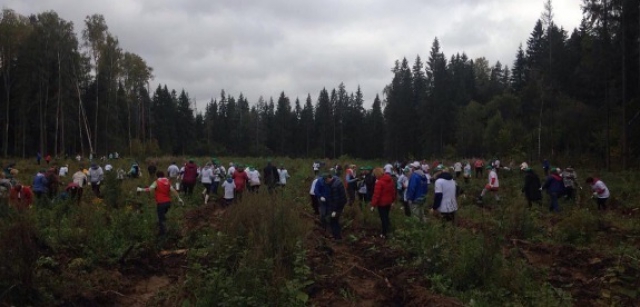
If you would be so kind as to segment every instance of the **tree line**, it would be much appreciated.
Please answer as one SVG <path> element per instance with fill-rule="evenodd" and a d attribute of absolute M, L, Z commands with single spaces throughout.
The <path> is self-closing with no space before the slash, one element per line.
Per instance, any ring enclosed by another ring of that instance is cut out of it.
<path fill-rule="evenodd" d="M 100 14 L 87 16 L 80 37 L 76 37 L 73 25 L 52 11 L 24 17 L 9 9 L 4 9 L 0 21 L 0 73 L 2 77 L 0 107 L 6 114 L 0 120 L 2 127 L 2 155 L 7 156 L 31 156 L 37 151 L 60 155 L 92 152 L 102 155 L 114 151 L 129 153 L 140 151 L 156 154 L 332 157 L 387 158 L 392 159 L 455 156 L 489 155 L 525 157 L 532 160 L 545 158 L 592 159 L 607 167 L 637 165 L 640 142 L 638 125 L 640 113 L 640 4 L 632 0 L 583 0 L 583 19 L 579 27 L 569 32 L 554 23 L 552 2 L 548 0 L 525 45 L 519 47 L 511 67 L 500 62 L 491 64 L 483 57 L 472 59 L 462 52 L 446 56 L 435 38 L 424 62 L 419 54 L 411 64 L 406 58 L 396 61 L 391 70 L 391 81 L 367 109 L 360 86 L 349 92 L 343 83 L 332 89 L 322 88 L 317 95 L 291 99 L 284 91 L 277 97 L 249 102 L 241 93 L 237 98 L 222 92 L 201 110 L 195 110 L 193 101 L 185 90 L 178 92 L 162 85 L 150 90 L 153 70 L 138 54 L 124 51 Z"/>

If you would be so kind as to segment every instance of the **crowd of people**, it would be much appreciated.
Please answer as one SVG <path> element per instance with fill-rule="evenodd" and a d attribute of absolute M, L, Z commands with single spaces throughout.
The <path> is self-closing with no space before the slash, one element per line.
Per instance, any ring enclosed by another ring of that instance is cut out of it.
<path fill-rule="evenodd" d="M 340 218 L 345 207 L 355 205 L 363 211 L 366 205 L 372 211 L 377 211 L 382 225 L 380 236 L 384 238 L 388 235 L 390 227 L 390 208 L 397 203 L 401 205 L 405 215 L 423 222 L 427 219 L 427 212 L 440 215 L 444 221 L 454 221 L 458 207 L 458 197 L 464 193 L 459 183 L 461 176 L 466 184 L 475 177 L 487 179 L 475 201 L 481 205 L 488 194 L 492 195 L 496 202 L 500 202 L 500 173 L 514 169 L 513 165 L 503 166 L 498 159 L 492 159 L 486 164 L 484 160 L 475 158 L 468 161 L 455 161 L 448 166 L 441 162 L 414 161 L 410 163 L 390 162 L 380 167 L 358 167 L 353 164 L 329 166 L 320 161 L 314 161 L 311 168 L 315 176 L 309 190 L 312 208 L 325 228 L 330 227 L 333 239 L 341 239 Z M 261 172 L 254 166 L 231 162 L 226 169 L 216 157 L 198 166 L 192 157 L 180 166 L 174 160 L 165 171 L 159 170 L 156 161 L 150 161 L 147 166 L 148 176 L 154 181 L 147 187 L 137 188 L 136 192 L 154 193 L 157 207 L 159 233 L 165 234 L 164 220 L 171 205 L 172 196 L 183 202 L 181 196 L 194 195 L 194 191 L 201 191 L 203 204 L 209 203 L 212 197 L 221 198 L 223 207 L 242 200 L 244 193 L 276 193 L 285 187 L 290 176 L 283 164 L 276 166 L 269 160 Z M 8 198 L 10 205 L 20 210 L 28 208 L 37 200 L 73 199 L 80 203 L 85 186 L 90 186 L 95 198 L 103 198 L 101 188 L 106 174 L 115 170 L 107 158 L 104 167 L 93 161 L 87 169 L 81 164 L 72 175 L 68 163 L 58 167 L 54 161 L 48 168 L 41 169 L 34 175 L 30 186 L 17 182 L 16 177 L 19 172 L 15 167 L 15 163 L 9 164 L 0 175 L 0 196 Z M 548 195 L 549 211 L 560 212 L 559 199 L 577 200 L 577 189 L 582 189 L 576 172 L 571 165 L 563 169 L 550 166 L 545 159 L 541 165 L 546 177 L 542 180 L 525 161 L 519 166 L 525 180 L 521 189 L 530 209 L 534 203 L 542 204 L 544 190 Z M 597 178 L 589 177 L 584 181 L 591 189 L 599 210 L 606 210 L 610 193 L 604 182 Z M 133 162 L 128 172 L 120 168 L 114 171 L 118 180 L 143 176 L 139 163 Z M 432 202 L 428 204 L 429 185 L 433 190 Z M 40 163 L 41 156 L 38 152 L 36 163 Z M 52 162 L 45 156 L 47 165 Z"/>
<path fill-rule="evenodd" d="M 377 210 L 382 226 L 380 237 L 385 238 L 388 234 L 390 225 L 389 214 L 390 208 L 396 203 L 400 203 L 406 216 L 414 218 L 422 222 L 426 221 L 426 209 L 429 213 L 440 215 L 444 221 L 454 222 L 458 206 L 458 197 L 463 194 L 463 190 L 456 180 L 462 177 L 466 184 L 472 179 L 472 170 L 475 170 L 475 178 L 481 179 L 487 170 L 487 181 L 475 201 L 482 205 L 485 196 L 490 193 L 497 202 L 501 202 L 499 174 L 514 169 L 514 165 L 502 166 L 499 159 L 493 158 L 486 164 L 484 160 L 475 158 L 468 161 L 456 161 L 450 167 L 439 161 L 434 161 L 431 165 L 425 161 L 416 161 L 409 163 L 388 163 L 382 167 L 373 168 L 368 166 L 358 168 L 352 164 L 333 166 L 325 172 L 321 172 L 322 163 L 315 161 L 312 166 L 315 177 L 309 191 L 312 209 L 319 218 L 323 227 L 330 226 L 333 239 L 341 240 L 340 218 L 346 205 L 352 205 L 357 202 L 360 209 L 368 205 L 372 211 Z M 519 166 L 525 180 L 521 189 L 530 209 L 534 203 L 542 204 L 542 192 L 547 191 L 549 203 L 548 208 L 551 212 L 560 212 L 558 200 L 564 198 L 570 201 L 576 201 L 576 189 L 582 190 L 577 174 L 572 165 L 562 169 L 550 166 L 548 160 L 543 160 L 542 168 L 546 175 L 543 181 L 525 161 Z M 605 210 L 610 193 L 604 181 L 589 176 L 585 181 L 592 190 L 592 198 L 596 200 L 598 210 Z M 433 202 L 428 205 L 427 196 L 430 185 L 433 185 Z"/>

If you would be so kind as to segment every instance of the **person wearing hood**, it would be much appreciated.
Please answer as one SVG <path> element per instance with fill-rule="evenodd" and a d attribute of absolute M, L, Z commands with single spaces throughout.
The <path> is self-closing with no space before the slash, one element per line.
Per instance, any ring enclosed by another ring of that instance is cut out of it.
<path fill-rule="evenodd" d="M 610 196 L 610 192 L 608 188 L 603 181 L 597 178 L 589 177 L 586 179 L 586 183 L 590 185 L 593 192 L 592 198 L 595 198 L 597 202 L 598 210 L 607 210 L 606 203 Z"/>
<path fill-rule="evenodd" d="M 47 191 L 48 181 L 45 175 L 45 170 L 41 169 L 36 175 L 33 180 L 32 189 L 36 197 L 36 198 L 40 199 Z"/>
<path fill-rule="evenodd" d="M 138 192 L 149 192 L 154 191 L 155 196 L 158 220 L 159 236 L 164 236 L 166 232 L 165 223 L 166 219 L 166 215 L 171 205 L 171 195 L 173 194 L 181 205 L 184 205 L 183 201 L 180 197 L 178 192 L 173 188 L 169 179 L 165 177 L 165 175 L 162 171 L 158 171 L 156 174 L 157 179 L 152 184 L 152 185 L 146 188 L 142 188 L 138 187 L 136 191 Z"/>
<path fill-rule="evenodd" d="M 434 200 L 433 205 L 430 211 L 433 212 L 436 210 L 441 214 L 445 221 L 455 222 L 455 214 L 458 208 L 456 194 L 456 183 L 453 179 L 453 176 L 446 170 L 448 169 L 441 167 L 436 168 L 436 174 L 434 175 L 436 178 L 434 185 Z"/>
<path fill-rule="evenodd" d="M 100 190 L 101 181 L 103 180 L 104 174 L 102 167 L 101 167 L 95 163 L 92 163 L 88 173 L 87 177 L 95 196 L 99 198 L 102 198 Z"/>
<path fill-rule="evenodd" d="M 560 210 L 558 203 L 558 198 L 564 194 L 564 186 L 562 178 L 560 175 L 560 169 L 556 168 L 552 168 L 550 171 L 551 174 L 548 176 L 544 184 L 539 190 L 546 189 L 550 197 L 550 203 L 549 210 L 553 212 L 559 212 Z"/>
<path fill-rule="evenodd" d="M 380 236 L 382 238 L 386 238 L 389 229 L 390 223 L 389 215 L 391 207 L 396 198 L 397 193 L 391 175 L 381 168 L 375 168 L 373 173 L 377 180 L 375 184 L 373 196 L 371 202 L 371 208 L 372 212 L 377 207 L 382 226 L 382 232 Z"/>
<path fill-rule="evenodd" d="M 529 208 L 532 208 L 533 201 L 539 203 L 542 199 L 542 195 L 540 190 L 541 186 L 540 180 L 537 174 L 530 168 L 525 163 L 521 166 L 521 170 L 525 173 L 524 181 L 524 185 L 521 191 L 523 192 L 527 200 Z"/>
<path fill-rule="evenodd" d="M 201 171 L 199 175 L 200 177 L 201 182 L 204 187 L 204 191 L 203 189 L 202 194 L 204 197 L 204 204 L 206 205 L 208 202 L 214 177 L 214 173 L 212 168 L 211 163 L 207 163 Z"/>
<path fill-rule="evenodd" d="M 418 161 L 414 161 L 410 166 L 412 171 L 407 188 L 406 199 L 411 209 L 412 215 L 419 219 L 421 221 L 427 221 L 424 212 L 424 206 L 428 189 L 429 182 L 428 178 L 423 171 Z"/>
<path fill-rule="evenodd" d="M 499 181 L 497 173 L 494 166 L 490 165 L 489 165 L 485 168 L 489 170 L 488 182 L 485 186 L 477 200 L 480 204 L 481 203 L 485 194 L 490 191 L 490 192 L 494 194 L 496 201 L 497 201 L 501 200 L 498 194 L 499 186 Z"/>
<path fill-rule="evenodd" d="M 192 195 L 197 180 L 198 174 L 198 167 L 191 157 L 185 165 L 181 183 L 181 188 L 184 192 L 184 195 Z"/>
<path fill-rule="evenodd" d="M 222 188 L 224 192 L 224 194 L 225 206 L 229 206 L 233 203 L 235 194 L 236 186 L 233 179 L 232 180 L 231 176 L 227 176 L 225 180 L 222 184 Z"/>

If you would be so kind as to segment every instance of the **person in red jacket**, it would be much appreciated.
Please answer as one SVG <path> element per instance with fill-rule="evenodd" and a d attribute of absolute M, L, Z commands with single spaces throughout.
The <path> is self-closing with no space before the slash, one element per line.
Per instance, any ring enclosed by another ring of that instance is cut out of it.
<path fill-rule="evenodd" d="M 238 165 L 235 172 L 233 173 L 232 178 L 236 187 L 235 190 L 235 197 L 236 201 L 241 201 L 242 199 L 242 194 L 244 191 L 246 187 L 247 183 L 249 179 L 247 173 L 245 170 L 243 165 Z"/>
<path fill-rule="evenodd" d="M 188 163 L 185 164 L 183 176 L 182 177 L 181 188 L 184 192 L 185 195 L 192 195 L 197 180 L 198 174 L 198 166 L 194 163 L 193 159 L 189 159 Z"/>
<path fill-rule="evenodd" d="M 19 211 L 22 211 L 29 208 L 33 202 L 33 193 L 30 188 L 30 187 L 17 184 L 10 190 L 9 197 L 9 204 L 15 208 Z"/>
<path fill-rule="evenodd" d="M 169 179 L 165 177 L 164 173 L 161 170 L 156 173 L 157 180 L 152 183 L 152 185 L 146 188 L 137 188 L 137 192 L 149 192 L 154 189 L 155 193 L 155 198 L 157 206 L 157 211 L 159 232 L 159 236 L 163 236 L 166 232 L 165 223 L 166 219 L 166 215 L 171 205 L 171 194 L 173 194 L 178 198 L 178 202 L 182 205 L 184 204 L 177 191 L 172 187 Z"/>
<path fill-rule="evenodd" d="M 390 223 L 389 215 L 391 206 L 395 200 L 397 195 L 394 183 L 390 175 L 384 172 L 382 168 L 375 168 L 373 173 L 377 180 L 375 186 L 371 203 L 371 210 L 373 211 L 377 206 L 382 225 L 382 233 L 379 237 L 386 238 Z"/>

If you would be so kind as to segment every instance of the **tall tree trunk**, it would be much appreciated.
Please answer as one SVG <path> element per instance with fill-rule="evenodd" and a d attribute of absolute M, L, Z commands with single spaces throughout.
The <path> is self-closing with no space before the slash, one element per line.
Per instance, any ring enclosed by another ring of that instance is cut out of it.
<path fill-rule="evenodd" d="M 94 127 L 95 131 L 94 132 L 94 142 L 97 147 L 98 141 L 98 127 L 99 105 L 99 91 L 100 93 L 99 84 L 99 75 L 98 64 L 97 58 L 95 62 L 96 72 L 96 103 L 95 108 L 96 108 L 95 112 Z M 91 153 L 95 155 L 97 153 L 93 152 L 93 148 L 91 148 Z"/>
<path fill-rule="evenodd" d="M 60 109 L 61 103 L 61 66 L 60 53 L 59 50 L 57 54 L 58 64 L 58 93 L 57 97 L 56 116 L 55 122 L 54 151 L 55 156 L 58 156 L 59 152 L 58 142 L 59 138 L 58 139 L 59 131 L 59 123 L 61 108 Z"/>
<path fill-rule="evenodd" d="M 622 21 L 622 37 L 621 41 L 622 45 L 622 63 L 621 67 L 622 73 L 622 102 L 621 100 L 622 108 L 622 122 L 621 120 L 622 128 L 622 167 L 625 171 L 627 167 L 627 152 L 628 148 L 627 137 L 627 122 L 626 118 L 627 100 L 627 89 L 626 58 L 626 28 L 627 26 L 625 22 L 626 18 L 625 19 L 626 10 L 624 10 L 624 6 L 623 4 Z"/>

